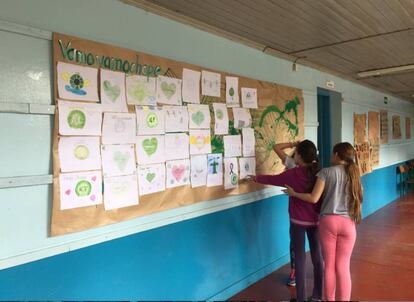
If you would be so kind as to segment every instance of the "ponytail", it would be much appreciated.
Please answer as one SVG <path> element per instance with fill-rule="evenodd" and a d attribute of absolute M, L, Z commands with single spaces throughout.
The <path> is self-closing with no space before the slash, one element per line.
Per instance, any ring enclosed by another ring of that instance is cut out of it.
<path fill-rule="evenodd" d="M 316 175 L 320 169 L 319 160 L 317 154 L 317 149 L 313 142 L 309 140 L 304 140 L 299 143 L 296 147 L 295 153 L 296 151 L 300 155 L 303 161 L 306 166 L 307 174 L 309 181 L 307 188 L 307 192 L 311 192 L 316 182 Z"/>
<path fill-rule="evenodd" d="M 345 162 L 345 171 L 348 177 L 349 182 L 348 183 L 349 196 L 348 209 L 348 213 L 351 218 L 358 224 L 361 220 L 361 207 L 363 200 L 363 191 L 361 182 L 360 171 L 359 167 L 354 160 L 355 156 L 355 150 L 350 143 L 340 143 L 335 145 L 333 149 L 333 153 L 336 153 L 339 158 Z"/>
<path fill-rule="evenodd" d="M 359 223 L 361 220 L 361 206 L 363 199 L 363 194 L 361 181 L 360 176 L 360 171 L 358 165 L 354 161 L 346 162 L 345 170 L 349 178 L 349 198 L 348 211 L 349 215 L 355 222 Z"/>
<path fill-rule="evenodd" d="M 318 158 L 315 158 L 311 163 L 307 165 L 307 173 L 309 181 L 309 183 L 307 189 L 308 192 L 311 192 L 316 182 L 317 176 L 316 178 L 316 174 L 320 171 L 320 166 Z"/>

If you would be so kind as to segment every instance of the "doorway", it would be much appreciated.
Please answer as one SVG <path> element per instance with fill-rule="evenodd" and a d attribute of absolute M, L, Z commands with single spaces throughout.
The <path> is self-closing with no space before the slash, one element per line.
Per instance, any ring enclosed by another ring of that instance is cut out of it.
<path fill-rule="evenodd" d="M 317 90 L 318 124 L 319 122 L 318 131 L 318 135 L 317 139 L 318 143 L 319 156 L 321 167 L 330 167 L 330 160 L 333 146 L 341 141 L 342 119 L 342 108 L 341 104 L 342 96 L 339 92 L 332 91 L 318 87 Z"/>

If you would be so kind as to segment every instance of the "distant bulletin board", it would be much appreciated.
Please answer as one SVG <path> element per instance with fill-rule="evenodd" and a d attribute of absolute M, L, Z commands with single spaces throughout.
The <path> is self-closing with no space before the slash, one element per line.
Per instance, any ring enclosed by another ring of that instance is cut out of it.
<path fill-rule="evenodd" d="M 406 117 L 405 121 L 406 135 L 406 139 L 409 140 L 411 139 L 411 119 L 410 117 Z"/>
<path fill-rule="evenodd" d="M 380 138 L 381 144 L 387 144 L 388 142 L 388 128 L 389 130 L 388 123 L 388 112 L 385 110 L 381 110 L 380 113 Z"/>
<path fill-rule="evenodd" d="M 224 136 L 215 134 L 215 118 L 221 118 L 213 109 L 213 103 L 226 104 L 229 121 L 228 135 L 241 135 L 243 124 L 240 120 L 235 126 L 235 118 L 227 100 L 236 95 L 248 97 L 244 88 L 254 89 L 248 91 L 257 93 L 258 109 L 249 109 L 251 117 L 250 128 L 254 129 L 256 172 L 269 174 L 280 173 L 283 169 L 283 165 L 271 149 L 277 142 L 300 140 L 304 138 L 304 107 L 302 91 L 298 89 L 203 68 L 199 66 L 171 60 L 135 51 L 62 34 L 54 33 L 53 42 L 54 97 L 57 102 L 53 138 L 53 205 L 51 221 L 51 235 L 55 236 L 89 229 L 200 202 L 262 190 L 264 186 L 236 179 L 237 184 L 234 188 L 226 189 L 223 185 L 211 187 L 202 186 L 194 188 L 188 184 L 166 189 L 160 192 L 139 196 L 139 204 L 111 209 L 104 209 L 109 187 L 105 186 L 101 189 L 105 174 L 99 169 L 90 175 L 90 182 L 99 182 L 95 194 L 103 192 L 102 202 L 98 204 L 90 184 L 81 181 L 76 184 L 76 194 L 90 198 L 91 205 L 82 207 L 62 209 L 61 196 L 74 194 L 73 190 L 61 191 L 60 178 L 65 176 L 61 168 L 74 169 L 74 165 L 67 165 L 60 160 L 59 145 L 63 140 L 67 145 L 71 143 L 70 135 L 61 135 L 62 127 L 66 122 L 67 133 L 75 132 L 82 127 L 89 127 L 94 137 L 84 136 L 84 144 L 76 147 L 76 157 L 81 159 L 88 157 L 92 159 L 91 167 L 99 166 L 102 162 L 91 156 L 93 152 L 84 146 L 95 143 L 101 147 L 94 151 L 99 156 L 104 148 L 101 135 L 102 128 L 90 120 L 100 121 L 102 117 L 99 112 L 108 106 L 113 107 L 110 101 L 125 92 L 125 85 L 114 86 L 110 81 L 101 80 L 106 70 L 126 74 L 126 82 L 133 75 L 146 77 L 148 83 L 163 76 L 164 81 L 159 87 L 164 93 L 163 97 L 169 100 L 182 87 L 178 84 L 183 78 L 183 68 L 194 72 L 207 71 L 220 75 L 219 88 L 220 96 L 215 96 L 200 94 L 200 104 L 207 105 L 211 120 L 209 129 L 212 136 L 207 138 L 213 154 L 226 154 Z M 110 110 L 121 111 L 127 118 L 130 114 L 138 116 L 138 109 L 129 103 L 125 109 L 121 106 Z M 119 151 L 113 159 L 119 166 L 126 169 L 128 156 Z M 151 139 L 143 140 L 142 145 L 148 154 L 155 152 L 157 146 Z M 76 70 L 79 66 L 90 67 L 87 72 L 93 76 L 87 79 L 80 76 Z M 139 99 L 150 94 L 145 89 L 138 87 L 134 95 Z M 79 112 L 76 107 L 82 108 L 91 107 L 90 119 L 85 120 L 85 115 Z M 201 124 L 207 116 L 196 112 L 192 121 Z M 59 121 L 59 116 L 68 106 L 73 107 L 71 112 Z M 125 131 L 126 123 L 114 124 L 114 129 Z M 131 143 L 131 157 L 137 152 L 137 144 Z M 95 91 L 92 102 L 87 99 L 91 88 Z M 179 177 L 184 171 L 179 167 L 172 172 Z M 57 71 L 58 66 L 65 66 L 69 71 L 61 73 Z M 150 129 L 154 121 L 153 116 L 145 121 Z M 66 98 L 67 93 L 78 94 L 78 98 Z M 125 182 L 135 179 L 136 175 L 130 174 Z M 128 127 L 132 136 L 135 136 L 135 128 Z M 150 172 L 147 176 L 148 181 L 153 180 L 153 176 Z M 116 144 L 117 135 L 112 137 L 112 143 Z M 171 146 L 165 146 L 165 152 L 171 151 Z M 238 164 L 236 160 L 230 167 L 236 168 Z M 198 135 L 191 143 L 198 144 Z M 182 105 L 190 108 L 185 99 Z M 235 89 L 227 89 L 236 82 Z M 207 143 L 206 135 L 200 143 Z M 61 62 L 72 64 L 69 68 Z M 142 110 L 148 110 L 148 106 L 143 106 Z M 214 86 L 216 82 L 210 81 L 210 85 Z M 181 95 L 177 101 L 181 103 Z M 96 104 L 103 107 L 97 109 Z M 135 166 L 128 166 L 133 170 Z"/>
<path fill-rule="evenodd" d="M 360 169 L 360 174 L 363 175 L 372 172 L 371 156 L 370 145 L 368 141 L 367 134 L 367 116 L 364 112 L 364 114 L 354 114 L 354 145 L 356 152 L 356 161 Z"/>
<path fill-rule="evenodd" d="M 398 140 L 402 138 L 401 129 L 401 117 L 397 115 L 394 115 L 392 118 L 392 128 L 393 138 L 394 140 Z"/>
<path fill-rule="evenodd" d="M 368 137 L 370 145 L 371 155 L 370 154 L 372 168 L 373 167 L 375 167 L 379 166 L 379 161 L 380 137 L 379 112 L 372 111 L 368 111 Z"/>

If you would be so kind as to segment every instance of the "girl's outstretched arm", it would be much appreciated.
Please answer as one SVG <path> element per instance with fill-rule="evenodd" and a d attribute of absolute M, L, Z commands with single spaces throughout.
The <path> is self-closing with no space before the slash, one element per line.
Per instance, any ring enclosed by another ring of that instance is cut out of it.
<path fill-rule="evenodd" d="M 286 190 L 283 191 L 286 193 L 290 196 L 295 197 L 302 200 L 313 204 L 317 203 L 322 195 L 325 185 L 325 181 L 322 179 L 318 177 L 314 187 L 311 193 L 298 193 L 293 190 L 289 185 L 286 185 Z"/>

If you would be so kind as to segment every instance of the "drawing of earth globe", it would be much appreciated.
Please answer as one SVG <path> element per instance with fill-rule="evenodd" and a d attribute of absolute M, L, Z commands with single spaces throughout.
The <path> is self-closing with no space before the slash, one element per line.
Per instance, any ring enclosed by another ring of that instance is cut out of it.
<path fill-rule="evenodd" d="M 77 159 L 82 160 L 84 160 L 88 158 L 89 156 L 89 149 L 84 145 L 79 145 L 75 147 L 74 151 L 74 155 Z"/>
<path fill-rule="evenodd" d="M 85 82 L 82 77 L 79 73 L 75 73 L 70 77 L 69 82 L 70 85 L 65 85 L 65 89 L 68 91 L 69 91 L 78 95 L 86 95 L 86 91 L 82 89 L 85 85 Z"/>
<path fill-rule="evenodd" d="M 70 78 L 70 84 L 72 88 L 79 89 L 83 88 L 84 84 L 83 78 L 77 73 L 74 73 Z"/>

